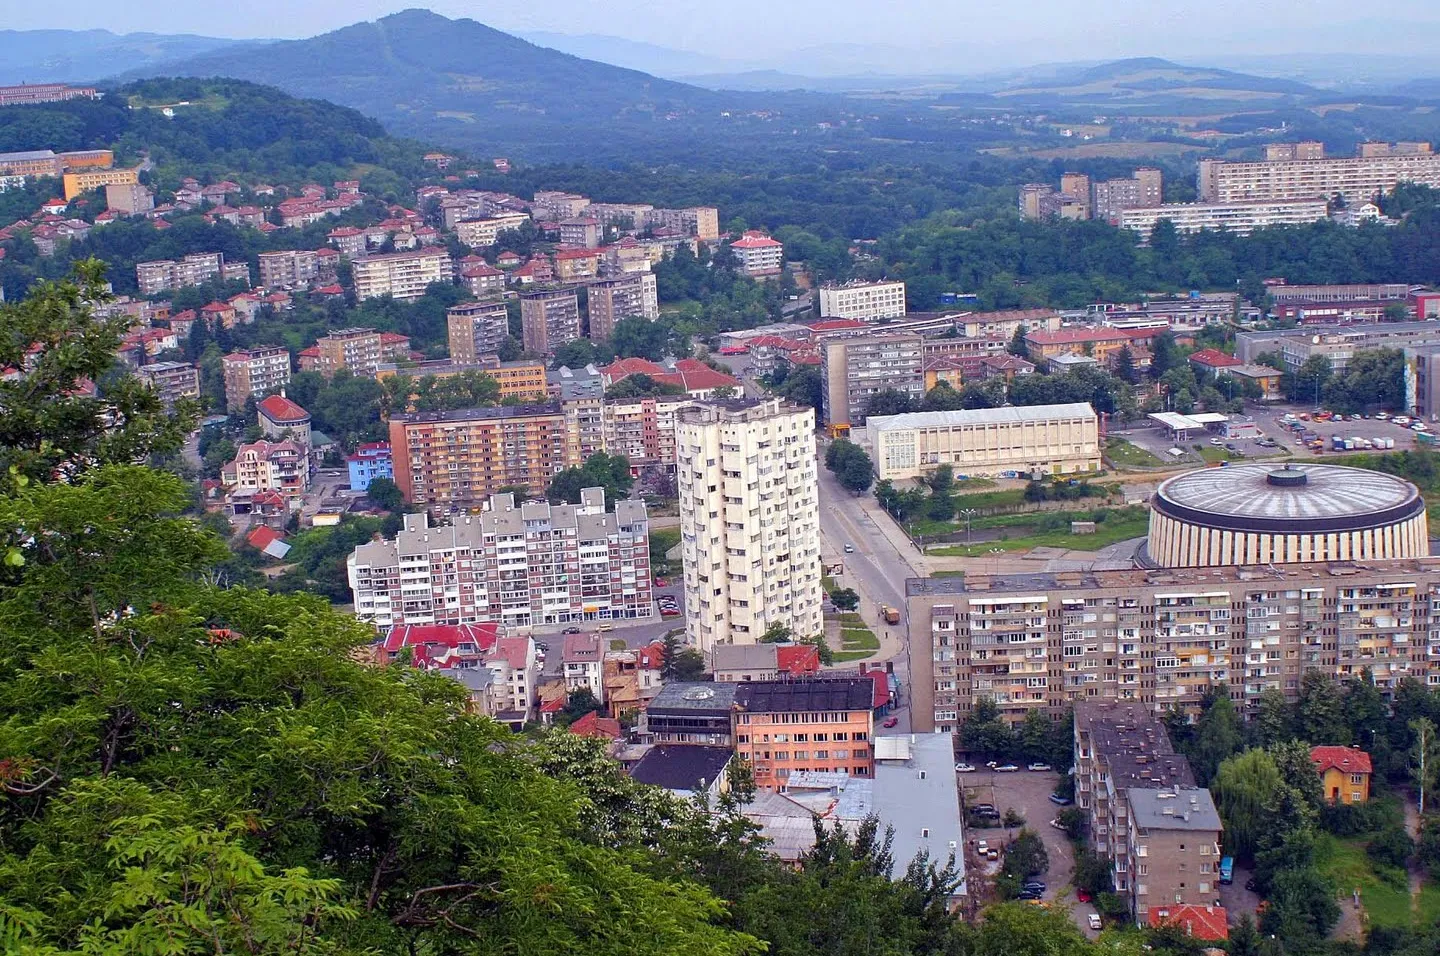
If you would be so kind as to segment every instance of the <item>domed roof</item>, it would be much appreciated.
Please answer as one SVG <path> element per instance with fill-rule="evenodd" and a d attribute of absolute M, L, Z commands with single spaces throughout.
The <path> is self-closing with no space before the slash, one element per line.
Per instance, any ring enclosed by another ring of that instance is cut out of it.
<path fill-rule="evenodd" d="M 1354 530 L 1384 525 L 1407 519 L 1425 508 L 1417 487 L 1404 479 L 1385 473 L 1333 465 L 1311 464 L 1277 466 L 1257 463 L 1199 470 L 1166 480 L 1157 490 L 1153 503 L 1156 511 L 1189 523 L 1232 530 L 1295 533 Z"/>

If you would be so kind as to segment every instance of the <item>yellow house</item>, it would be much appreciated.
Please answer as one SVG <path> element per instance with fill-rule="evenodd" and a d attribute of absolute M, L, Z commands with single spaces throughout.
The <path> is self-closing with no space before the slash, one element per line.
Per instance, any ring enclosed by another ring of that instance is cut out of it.
<path fill-rule="evenodd" d="M 1328 803 L 1359 804 L 1368 802 L 1372 767 L 1370 757 L 1366 752 L 1353 748 L 1338 746 L 1319 746 L 1312 748 L 1311 758 L 1321 778 L 1324 798 Z"/>

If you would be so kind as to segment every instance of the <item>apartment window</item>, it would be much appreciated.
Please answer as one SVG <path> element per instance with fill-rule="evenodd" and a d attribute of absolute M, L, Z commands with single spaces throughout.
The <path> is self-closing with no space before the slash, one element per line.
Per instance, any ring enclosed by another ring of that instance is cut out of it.
<path fill-rule="evenodd" d="M 1142 864 L 1137 865 L 1137 876 L 1148 876 L 1148 864 Z"/>

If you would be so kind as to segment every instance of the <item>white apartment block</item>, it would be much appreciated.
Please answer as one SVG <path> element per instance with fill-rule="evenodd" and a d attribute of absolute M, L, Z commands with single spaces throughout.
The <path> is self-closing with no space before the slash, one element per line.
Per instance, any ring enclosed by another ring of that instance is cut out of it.
<path fill-rule="evenodd" d="M 516 504 L 511 494 L 494 494 L 480 515 L 457 515 L 450 526 L 430 527 L 426 513 L 408 515 L 395 540 L 364 543 L 347 560 L 356 617 L 382 628 L 397 624 L 456 624 L 496 622 L 511 628 L 585 621 L 645 618 L 653 613 L 647 513 L 641 500 L 617 501 L 614 513 L 606 513 L 603 488 L 584 489 L 581 505 Z"/>
<path fill-rule="evenodd" d="M 426 248 L 419 251 L 357 257 L 351 261 L 357 300 L 364 300 L 388 295 L 396 299 L 410 299 L 422 297 L 432 282 L 453 282 L 454 274 L 449 252 L 441 248 Z"/>
<path fill-rule="evenodd" d="M 1148 241 L 1155 226 L 1161 220 L 1170 220 L 1178 233 L 1187 234 L 1207 230 L 1223 230 L 1240 235 L 1246 235 L 1258 228 L 1279 225 L 1296 225 L 1325 220 L 1329 214 L 1325 199 L 1246 199 L 1223 202 L 1166 204 L 1159 206 L 1120 210 L 1116 217 L 1117 225 L 1138 232 L 1142 241 Z"/>
<path fill-rule="evenodd" d="M 288 349 L 281 347 L 263 347 L 249 350 L 238 350 L 223 357 L 222 362 L 227 407 L 233 409 L 243 407 L 250 396 L 262 396 L 269 392 L 283 388 L 291 380 L 291 358 Z"/>
<path fill-rule="evenodd" d="M 739 399 L 702 403 L 680 411 L 676 423 L 677 486 L 679 491 L 687 637 L 692 645 L 707 655 L 716 644 L 754 644 L 772 624 L 784 624 L 802 638 L 822 633 L 817 474 L 814 409 L 789 406 L 777 399 L 757 400 Z"/>
<path fill-rule="evenodd" d="M 833 317 L 872 321 L 883 319 L 904 317 L 906 313 L 905 285 L 903 281 L 853 282 L 840 285 L 822 287 L 820 291 L 820 316 L 824 318 Z"/>
<path fill-rule="evenodd" d="M 184 287 L 200 285 L 209 280 L 222 278 L 225 268 L 223 253 L 191 253 L 178 260 L 160 260 L 136 263 L 138 289 L 141 295 L 151 295 Z"/>
<path fill-rule="evenodd" d="M 264 288 L 279 289 L 308 288 L 314 281 L 318 273 L 318 257 L 314 250 L 284 250 L 280 251 L 260 253 L 258 257 L 260 283 Z"/>
<path fill-rule="evenodd" d="M 1290 159 L 1258 162 L 1229 162 L 1212 159 L 1200 159 L 1198 177 L 1198 196 L 1202 202 L 1233 202 L 1250 199 L 1267 200 L 1331 198 L 1338 193 L 1350 204 L 1363 203 L 1391 190 L 1400 182 L 1413 182 L 1440 188 L 1440 155 L 1424 152 L 1410 154 L 1373 155 L 1347 158 Z"/>
<path fill-rule="evenodd" d="M 1034 474 L 1081 474 L 1100 470 L 1098 417 L 1089 403 L 1064 404 L 913 413 L 869 418 L 865 428 L 879 480 L 897 480 L 921 477 L 944 463 L 952 466 L 956 474 L 975 476 L 1028 477 Z"/>
<path fill-rule="evenodd" d="M 518 229 L 531 218 L 525 213 L 508 213 L 496 217 L 456 222 L 454 226 L 454 231 L 459 241 L 470 247 L 486 247 L 496 244 L 498 238 L 501 233 Z"/>
<path fill-rule="evenodd" d="M 730 248 L 737 260 L 743 273 L 754 278 L 779 275 L 783 262 L 783 243 L 760 232 L 751 230 L 746 232 L 742 238 L 731 243 Z"/>

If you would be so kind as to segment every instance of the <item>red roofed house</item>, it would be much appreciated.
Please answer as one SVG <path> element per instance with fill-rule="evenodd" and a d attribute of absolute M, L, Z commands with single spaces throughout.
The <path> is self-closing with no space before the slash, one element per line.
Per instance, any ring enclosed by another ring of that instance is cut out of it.
<path fill-rule="evenodd" d="M 556 252 L 554 256 L 554 273 L 559 280 L 570 281 L 594 278 L 599 275 L 599 266 L 603 253 L 597 248 L 564 250 Z"/>
<path fill-rule="evenodd" d="M 1340 746 L 1318 746 L 1311 749 L 1311 758 L 1321 779 L 1324 798 L 1331 804 L 1359 804 L 1368 802 L 1372 767 L 1370 756 L 1362 750 Z"/>
<path fill-rule="evenodd" d="M 610 716 L 618 718 L 627 712 L 642 710 L 660 691 L 662 684 L 661 673 L 664 657 L 664 646 L 661 641 L 640 648 L 606 652 L 602 663 L 604 700 Z"/>
<path fill-rule="evenodd" d="M 732 242 L 729 247 L 737 260 L 742 271 L 747 275 L 753 277 L 775 276 L 780 273 L 783 261 L 783 244 L 761 232 L 753 231 L 746 231 L 741 239 Z"/>
<path fill-rule="evenodd" d="M 680 387 L 693 398 L 704 399 L 712 397 L 716 390 L 722 388 L 738 388 L 741 383 L 730 375 L 714 370 L 697 359 L 682 359 L 666 367 L 642 358 L 627 358 L 613 363 L 601 370 L 607 388 L 634 374 L 644 374 L 659 383 Z"/>
<path fill-rule="evenodd" d="M 506 283 L 505 273 L 485 262 L 479 257 L 466 257 L 467 260 L 473 258 L 480 261 L 468 263 L 462 259 L 460 274 L 461 282 L 471 294 L 478 297 L 492 291 L 502 291 Z"/>
<path fill-rule="evenodd" d="M 1178 927 L 1191 937 L 1198 940 L 1217 941 L 1228 939 L 1227 913 L 1224 907 L 1187 904 L 1170 904 L 1149 907 L 1147 915 L 1149 927 L 1156 928 L 1169 925 Z"/>
<path fill-rule="evenodd" d="M 517 267 L 522 264 L 523 259 L 516 252 L 506 250 L 498 254 L 496 258 L 496 265 L 503 269 Z"/>
<path fill-rule="evenodd" d="M 754 681 L 770 681 L 792 677 L 813 676 L 820 669 L 819 650 L 810 644 L 758 644 L 752 645 L 716 644 L 711 653 L 712 668 L 717 682 L 740 683 Z"/>
<path fill-rule="evenodd" d="M 390 332 L 382 332 L 379 337 L 380 343 L 381 360 L 394 362 L 407 360 L 410 356 L 410 349 L 411 341 L 409 336 L 400 333 Z"/>
<path fill-rule="evenodd" d="M 833 318 L 806 324 L 812 333 L 832 332 L 868 328 L 870 324 L 860 320 L 844 318 Z"/>
<path fill-rule="evenodd" d="M 297 352 L 297 363 L 300 371 L 319 371 L 321 362 L 321 354 L 318 346 L 311 346 Z"/>
<path fill-rule="evenodd" d="M 493 650 L 498 643 L 499 625 L 495 623 L 486 623 L 451 625 L 393 625 L 376 647 L 376 660 L 381 663 L 392 663 L 398 661 L 407 649 L 410 653 L 410 663 L 418 668 L 433 669 L 476 668 L 483 664 L 487 653 Z"/>
<path fill-rule="evenodd" d="M 570 733 L 580 736 L 599 738 L 618 742 L 624 734 L 618 719 L 601 717 L 599 711 L 592 711 L 572 723 L 568 729 Z"/>
<path fill-rule="evenodd" d="M 1031 362 L 1048 366 L 1051 358 L 1066 354 L 1088 355 L 1103 364 L 1112 352 L 1117 351 L 1131 342 L 1131 337 L 1124 331 L 1106 327 L 1083 327 L 1079 328 L 1063 328 L 1054 332 L 1041 330 L 1028 333 L 1024 338 Z"/>
<path fill-rule="evenodd" d="M 281 439 L 287 436 L 308 448 L 311 442 L 311 416 L 305 409 L 282 395 L 269 395 L 257 404 L 257 418 L 263 434 L 268 438 Z"/>
<path fill-rule="evenodd" d="M 221 478 L 231 490 L 232 497 L 249 498 L 260 492 L 277 491 L 298 506 L 300 497 L 309 489 L 310 473 L 308 449 L 293 441 L 259 441 L 239 445 L 235 459 L 223 466 Z"/>
<path fill-rule="evenodd" d="M 328 241 L 342 254 L 348 257 L 355 257 L 364 253 L 366 249 L 366 238 L 364 232 L 358 228 L 346 226 L 337 228 L 330 231 L 327 236 Z"/>
<path fill-rule="evenodd" d="M 1228 368 L 1239 366 L 1243 364 L 1240 360 L 1231 355 L 1215 349 L 1208 348 L 1192 353 L 1189 357 L 1189 362 L 1197 372 L 1216 374 Z"/>
<path fill-rule="evenodd" d="M 283 534 L 265 525 L 258 525 L 246 535 L 246 540 L 250 545 L 268 556 L 277 559 L 283 559 L 287 553 L 291 550 L 291 546 L 285 542 Z"/>
<path fill-rule="evenodd" d="M 229 329 L 235 327 L 237 320 L 237 311 L 231 304 L 220 302 L 212 302 L 200 308 L 200 313 L 209 328 L 214 329 L 222 328 Z"/>

